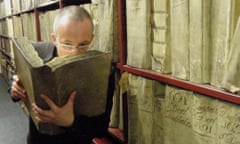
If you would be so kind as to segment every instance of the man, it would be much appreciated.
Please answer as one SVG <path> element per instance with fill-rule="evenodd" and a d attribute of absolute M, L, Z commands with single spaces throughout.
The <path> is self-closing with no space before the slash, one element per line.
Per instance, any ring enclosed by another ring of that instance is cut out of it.
<path fill-rule="evenodd" d="M 67 102 L 64 106 L 60 107 L 55 104 L 48 96 L 43 94 L 40 96 L 49 106 L 51 110 L 44 110 L 39 107 L 34 103 L 32 104 L 32 108 L 36 116 L 38 122 L 46 123 L 50 123 L 66 128 L 66 132 L 62 134 L 52 136 L 40 133 L 36 128 L 31 118 L 30 119 L 30 128 L 28 138 L 28 144 L 86 144 L 91 143 L 91 140 L 95 137 L 100 137 L 104 135 L 107 131 L 112 104 L 112 100 L 114 80 L 114 76 L 112 72 L 109 78 L 109 90 L 107 98 L 107 104 L 105 113 L 95 117 L 89 117 L 83 116 L 75 117 L 74 114 L 73 105 L 76 93 L 74 91 L 71 93 Z M 88 50 L 90 44 L 93 38 L 93 25 L 92 20 L 90 16 L 86 10 L 78 6 L 70 6 L 62 9 L 56 17 L 54 21 L 53 29 L 54 33 L 51 35 L 52 43 L 34 43 L 33 45 L 36 50 L 41 58 L 46 62 L 57 56 L 61 56 L 80 53 Z M 16 101 L 23 99 L 27 97 L 26 91 L 19 80 L 17 75 L 14 75 L 12 81 L 10 90 L 10 94 L 13 100 Z"/>

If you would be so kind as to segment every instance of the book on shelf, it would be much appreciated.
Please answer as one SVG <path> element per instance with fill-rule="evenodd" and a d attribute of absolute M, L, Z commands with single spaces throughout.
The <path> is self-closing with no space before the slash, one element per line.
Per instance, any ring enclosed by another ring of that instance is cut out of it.
<path fill-rule="evenodd" d="M 225 65 L 225 69 L 223 77 L 223 80 L 221 84 L 222 84 L 222 88 L 223 88 L 228 91 L 232 93 L 235 93 L 240 94 L 240 79 L 239 75 L 240 61 L 240 50 L 239 48 L 240 44 L 239 40 L 240 36 L 240 20 L 239 18 L 233 37 L 231 43 L 231 47 L 229 52 L 227 61 Z"/>
<path fill-rule="evenodd" d="M 58 10 L 53 10 L 45 12 L 41 12 L 39 15 L 40 21 L 41 39 L 44 41 L 51 41 L 51 34 L 53 31 L 53 27 L 54 19 L 59 10 L 57 9 Z"/>
<path fill-rule="evenodd" d="M 73 90 L 77 92 L 74 103 L 74 110 L 75 116 L 83 115 L 91 117 L 99 115 L 105 112 L 106 99 L 108 83 L 108 79 L 110 72 L 111 59 L 112 55 L 110 52 L 90 51 L 74 55 L 62 56 L 53 58 L 51 61 L 44 63 L 43 61 L 33 47 L 31 42 L 24 37 L 13 39 L 14 45 L 14 52 L 17 74 L 27 92 L 28 96 L 24 102 L 37 128 L 40 132 L 52 135 L 59 134 L 65 131 L 64 129 L 55 125 L 51 124 L 38 123 L 35 118 L 35 116 L 31 109 L 31 103 L 35 102 L 40 107 L 43 109 L 49 109 L 48 105 L 40 98 L 40 94 L 45 94 L 59 106 L 63 106 L 67 101 L 69 96 Z"/>
<path fill-rule="evenodd" d="M 171 0 L 170 3 L 170 35 L 171 55 L 171 60 L 172 76 L 176 77 L 177 78 L 185 80 L 189 80 L 190 75 L 189 64 L 189 3 L 187 0 L 181 1 Z"/>
<path fill-rule="evenodd" d="M 192 82 L 201 83 L 201 84 L 205 83 L 209 83 L 210 79 L 210 63 L 211 59 L 210 54 L 211 50 L 210 43 L 210 31 L 211 23 L 210 18 L 211 16 L 209 14 L 211 10 L 211 2 L 207 0 L 189 0 L 189 67 L 190 75 L 189 80 Z"/>

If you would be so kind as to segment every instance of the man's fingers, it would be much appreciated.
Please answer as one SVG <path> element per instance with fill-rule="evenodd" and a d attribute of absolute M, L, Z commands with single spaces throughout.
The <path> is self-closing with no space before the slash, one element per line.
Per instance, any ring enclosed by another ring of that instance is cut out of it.
<path fill-rule="evenodd" d="M 76 94 L 76 91 L 73 91 L 70 96 L 68 100 L 67 104 L 73 104 Z"/>
<path fill-rule="evenodd" d="M 51 114 L 49 110 L 44 110 L 37 106 L 36 103 L 32 103 L 32 108 L 36 116 L 41 117 L 46 117 L 50 119 L 51 118 Z"/>
<path fill-rule="evenodd" d="M 38 122 L 45 123 L 51 123 L 51 120 L 49 118 L 42 116 L 35 116 L 35 117 Z"/>
<path fill-rule="evenodd" d="M 19 79 L 17 75 L 13 75 L 13 80 L 17 82 L 19 82 Z"/>
<path fill-rule="evenodd" d="M 57 107 L 53 101 L 47 96 L 43 94 L 40 95 L 42 99 L 46 102 L 51 109 L 56 109 Z"/>
<path fill-rule="evenodd" d="M 12 87 L 11 92 L 11 96 L 14 98 L 20 99 L 19 98 L 21 99 L 26 98 L 26 94 L 24 93 L 23 93 L 17 89 L 15 88 L 17 87 Z"/>
<path fill-rule="evenodd" d="M 26 90 L 22 87 L 16 82 L 14 81 L 12 85 L 12 88 L 15 88 L 15 90 L 20 92 L 24 94 L 26 94 Z"/>
<path fill-rule="evenodd" d="M 17 83 L 17 85 L 18 85 L 23 88 L 23 86 L 18 76 L 16 75 L 13 76 L 13 81 Z"/>

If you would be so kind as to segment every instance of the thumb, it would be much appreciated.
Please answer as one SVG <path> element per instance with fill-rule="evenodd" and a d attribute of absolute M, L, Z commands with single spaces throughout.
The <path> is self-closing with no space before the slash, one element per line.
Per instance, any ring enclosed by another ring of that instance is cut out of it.
<path fill-rule="evenodd" d="M 73 91 L 70 96 L 68 100 L 67 104 L 69 104 L 73 105 L 76 94 L 76 91 Z"/>

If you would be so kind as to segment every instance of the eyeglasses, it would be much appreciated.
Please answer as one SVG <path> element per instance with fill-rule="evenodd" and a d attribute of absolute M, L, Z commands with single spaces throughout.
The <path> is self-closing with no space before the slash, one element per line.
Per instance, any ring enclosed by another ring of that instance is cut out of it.
<path fill-rule="evenodd" d="M 64 44 L 60 42 L 58 38 L 57 37 L 57 42 L 58 46 L 64 50 L 68 51 L 72 51 L 78 49 L 85 49 L 89 48 L 90 44 L 83 45 L 77 46 Z"/>

